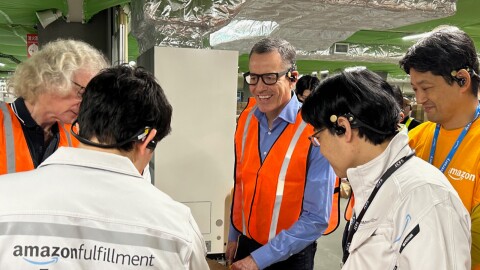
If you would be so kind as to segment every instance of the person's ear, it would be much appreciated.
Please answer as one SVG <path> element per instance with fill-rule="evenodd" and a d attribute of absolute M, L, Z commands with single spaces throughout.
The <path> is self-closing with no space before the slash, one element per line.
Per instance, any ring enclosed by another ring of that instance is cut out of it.
<path fill-rule="evenodd" d="M 461 70 L 457 71 L 455 77 L 454 75 L 454 79 L 461 88 L 465 88 L 466 91 L 469 87 L 471 82 L 471 78 L 470 75 L 467 70 L 463 69 L 459 69 Z"/>
<path fill-rule="evenodd" d="M 290 72 L 288 73 L 290 73 L 289 78 L 289 79 L 292 83 L 296 83 L 298 80 L 299 72 L 295 70 Z"/>
<path fill-rule="evenodd" d="M 147 149 L 148 149 L 149 152 L 147 153 L 154 152 L 148 146 L 149 143 L 154 140 L 155 134 L 156 136 L 157 130 L 153 128 L 152 128 L 147 135 L 147 136 L 144 140 L 139 143 L 139 150 L 142 155 L 146 153 Z"/>
<path fill-rule="evenodd" d="M 353 134 L 353 132 L 350 121 L 344 116 L 342 116 L 338 118 L 337 122 L 338 130 L 342 129 L 342 134 L 340 135 L 345 136 L 346 141 L 351 141 Z"/>
<path fill-rule="evenodd" d="M 400 117 L 399 122 L 399 123 L 403 121 L 406 116 L 404 112 L 405 111 L 401 111 L 399 117 L 400 115 L 399 119 Z"/>

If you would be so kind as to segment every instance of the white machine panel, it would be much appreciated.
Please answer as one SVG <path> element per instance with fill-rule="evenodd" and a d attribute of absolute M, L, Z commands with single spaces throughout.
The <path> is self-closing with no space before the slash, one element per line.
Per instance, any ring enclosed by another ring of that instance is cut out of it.
<path fill-rule="evenodd" d="M 162 47 L 154 47 L 139 58 L 139 64 L 145 66 L 153 71 L 173 107 L 172 133 L 160 142 L 155 152 L 154 175 L 155 185 L 176 200 L 184 203 L 189 206 L 203 234 L 210 253 L 223 253 L 228 231 L 229 221 L 230 193 L 233 186 L 234 146 L 233 141 L 236 124 L 236 99 L 238 60 L 238 53 L 231 51 Z"/>

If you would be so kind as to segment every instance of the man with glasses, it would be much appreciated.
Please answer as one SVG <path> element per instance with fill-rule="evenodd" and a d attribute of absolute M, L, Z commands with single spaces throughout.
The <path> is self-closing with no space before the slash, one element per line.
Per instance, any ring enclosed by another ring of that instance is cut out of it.
<path fill-rule="evenodd" d="M 244 76 L 252 95 L 246 108 L 239 117 L 235 138 L 236 161 L 235 170 L 235 182 L 231 215 L 231 224 L 226 254 L 228 264 L 233 262 L 232 269 L 313 269 L 313 263 L 316 250 L 316 241 L 327 228 L 332 204 L 332 198 L 335 176 L 332 169 L 317 147 L 313 147 L 308 139 L 314 128 L 303 122 L 299 113 L 301 105 L 293 91 L 298 74 L 295 68 L 295 49 L 285 40 L 273 38 L 264 38 L 254 45 L 249 55 L 249 71 Z"/>
<path fill-rule="evenodd" d="M 209 270 L 206 260 L 206 247 L 201 233 L 188 207 L 175 201 L 152 185 L 144 181 L 141 173 L 154 154 L 155 145 L 170 133 L 172 108 L 160 86 L 152 75 L 141 68 L 132 68 L 128 66 L 118 66 L 101 71 L 87 86 L 73 133 L 80 139 L 79 148 L 61 147 L 35 170 L 31 171 L 0 176 L 0 269 L 102 269 L 106 270 L 121 269 L 178 269 Z"/>
<path fill-rule="evenodd" d="M 77 116 L 79 107 L 85 87 L 93 76 L 100 70 L 108 66 L 107 61 L 103 54 L 93 47 L 81 41 L 60 39 L 47 44 L 23 63 L 19 64 L 15 72 L 8 82 L 8 90 L 18 98 L 12 103 L 0 102 L 0 174 L 10 173 L 31 170 L 36 168 L 60 146 L 77 146 L 76 140 L 69 135 L 70 125 Z"/>
<path fill-rule="evenodd" d="M 375 269 L 433 269 L 437 270 L 470 269 L 470 222 L 468 214 L 455 190 L 440 171 L 423 160 L 415 156 L 408 144 L 408 135 L 397 127 L 401 108 L 395 100 L 392 87 L 378 75 L 370 71 L 363 69 L 343 72 L 326 79 L 305 102 L 302 108 L 302 118 L 314 127 L 316 132 L 310 137 L 315 145 L 321 145 L 320 150 L 328 160 L 339 177 L 348 178 L 355 196 L 354 214 L 346 233 L 342 270 Z"/>

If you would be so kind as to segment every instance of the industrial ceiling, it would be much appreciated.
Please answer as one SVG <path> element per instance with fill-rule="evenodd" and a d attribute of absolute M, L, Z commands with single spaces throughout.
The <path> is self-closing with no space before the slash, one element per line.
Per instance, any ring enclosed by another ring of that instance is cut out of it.
<path fill-rule="evenodd" d="M 430 31 L 437 26 L 444 24 L 454 25 L 466 31 L 475 41 L 477 48 L 480 48 L 480 1 L 476 0 L 402 0 L 236 0 L 167 0 L 44 0 L 40 1 L 24 0 L 0 0 L 0 64 L 0 72 L 13 71 L 18 63 L 27 58 L 26 39 L 27 34 L 36 32 L 36 26 L 39 22 L 36 15 L 37 11 L 59 9 L 67 22 L 88 22 L 90 18 L 100 11 L 119 5 L 130 5 L 132 12 L 132 32 L 129 38 L 129 57 L 132 61 L 142 52 L 154 45 L 238 50 L 241 54 L 239 61 L 239 71 L 247 71 L 247 52 L 256 40 L 265 35 L 287 38 L 298 50 L 298 65 L 300 72 L 305 74 L 325 70 L 332 72 L 351 66 L 362 65 L 379 72 L 384 72 L 394 77 L 403 75 L 397 64 L 400 57 L 414 41 L 405 37 Z M 344 53 L 335 50 L 335 43 L 344 43 L 349 45 Z"/>

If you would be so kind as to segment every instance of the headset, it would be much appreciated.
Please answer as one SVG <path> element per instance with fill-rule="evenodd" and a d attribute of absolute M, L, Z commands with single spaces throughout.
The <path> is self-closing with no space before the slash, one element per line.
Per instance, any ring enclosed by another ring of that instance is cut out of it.
<path fill-rule="evenodd" d="M 113 144 L 101 144 L 90 140 L 80 136 L 79 134 L 75 132 L 73 128 L 76 125 L 77 121 L 76 119 L 72 124 L 71 127 L 71 134 L 78 140 L 84 144 L 92 146 L 106 149 L 109 148 L 117 148 L 126 144 L 133 141 L 144 141 L 148 136 L 152 129 L 152 128 L 147 126 L 143 128 L 133 136 L 123 141 Z M 157 144 L 157 140 L 151 140 L 146 146 L 148 149 L 155 150 Z"/>
<path fill-rule="evenodd" d="M 339 136 L 345 134 L 346 130 L 346 128 L 342 126 L 335 125 L 334 128 L 334 130 L 335 134 Z"/>
<path fill-rule="evenodd" d="M 450 73 L 454 81 L 456 81 L 459 86 L 462 87 L 466 84 L 466 78 L 458 77 L 457 76 L 458 72 L 463 69 L 467 71 L 473 79 L 473 77 L 478 77 L 480 78 L 473 69 L 469 69 L 471 68 L 467 66 L 466 67 L 458 69 L 459 70 L 454 70 Z"/>
<path fill-rule="evenodd" d="M 297 79 L 298 78 L 291 73 L 294 71 L 296 71 L 296 64 L 294 63 L 292 63 L 292 65 L 289 69 L 287 73 L 287 75 L 288 79 L 292 82 L 295 82 Z"/>
<path fill-rule="evenodd" d="M 397 131 L 389 131 L 387 132 L 379 130 L 366 124 L 359 119 L 355 117 L 352 113 L 346 113 L 342 115 L 339 115 L 347 118 L 347 119 L 350 123 L 352 128 L 364 127 L 365 128 L 382 135 L 388 135 L 393 134 Z M 330 120 L 333 124 L 333 130 L 335 134 L 339 136 L 345 134 L 346 130 L 346 128 L 338 125 L 338 117 L 340 116 L 334 115 L 330 115 Z"/>
<path fill-rule="evenodd" d="M 453 80 L 456 81 L 459 86 L 462 87 L 465 85 L 466 81 L 466 79 L 465 78 L 453 77 Z"/>

